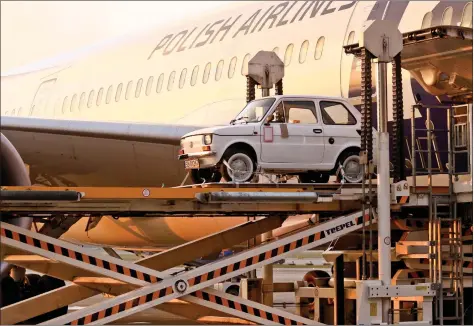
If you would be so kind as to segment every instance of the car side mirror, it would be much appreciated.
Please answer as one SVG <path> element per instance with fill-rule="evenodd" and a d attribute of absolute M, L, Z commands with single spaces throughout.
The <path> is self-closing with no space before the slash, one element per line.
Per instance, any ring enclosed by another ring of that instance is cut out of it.
<path fill-rule="evenodd" d="M 274 116 L 273 114 L 271 115 L 266 117 L 265 119 L 265 123 L 263 124 L 268 125 L 269 125 L 271 121 L 272 122 L 274 120 Z"/>

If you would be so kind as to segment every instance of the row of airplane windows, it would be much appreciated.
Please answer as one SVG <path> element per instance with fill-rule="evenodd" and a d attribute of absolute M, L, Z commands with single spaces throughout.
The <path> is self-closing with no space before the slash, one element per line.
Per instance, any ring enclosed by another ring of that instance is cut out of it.
<path fill-rule="evenodd" d="M 464 27 L 468 27 L 472 28 L 472 18 L 473 13 L 472 2 L 468 2 L 463 8 L 463 12 L 461 18 L 460 26 Z M 441 19 L 441 25 L 451 25 L 452 23 L 453 11 L 453 7 L 449 6 L 443 12 Z M 425 14 L 423 18 L 421 27 L 422 29 L 432 27 L 432 21 L 433 15 L 431 11 Z"/>
<path fill-rule="evenodd" d="M 104 88 L 100 88 L 96 95 L 95 89 L 90 91 L 87 100 L 85 91 L 78 97 L 76 93 L 72 97 L 66 96 L 63 101 L 62 106 L 62 113 L 73 112 L 77 109 L 81 110 L 86 107 L 91 108 L 94 104 L 99 107 L 102 103 L 104 94 Z M 154 86 L 155 76 L 150 76 L 146 83 L 144 94 L 148 97 L 152 92 L 153 88 L 157 94 L 162 93 L 165 77 L 162 72 L 157 79 L 156 86 Z M 114 99 L 117 103 L 121 100 L 123 88 L 123 83 L 119 83 L 114 93 L 114 85 L 109 86 L 105 95 L 105 104 L 109 104 Z M 301 64 L 305 63 L 307 58 L 310 47 L 310 42 L 306 40 L 301 44 L 297 62 Z M 325 37 L 321 36 L 316 42 L 313 56 L 314 60 L 320 60 L 322 56 L 325 41 Z M 286 67 L 291 64 L 294 50 L 294 44 L 292 43 L 286 46 L 283 61 Z M 232 79 L 235 75 L 238 59 L 235 55 L 229 62 L 227 72 L 228 79 Z M 220 60 L 216 65 L 214 77 L 215 81 L 220 81 L 222 77 L 224 68 L 224 60 Z M 203 71 L 201 80 L 203 84 L 207 84 L 210 78 L 212 65 L 209 61 L 205 66 Z M 198 81 L 200 66 L 196 65 L 193 69 L 189 81 L 190 86 L 195 86 Z M 240 69 L 242 77 L 247 73 L 248 65 L 251 56 L 248 52 L 244 57 Z M 139 98 L 143 94 L 142 91 L 144 81 L 141 77 L 136 83 L 134 94 L 135 98 Z M 180 90 L 185 86 L 188 73 L 188 69 L 184 68 L 180 74 L 178 85 Z M 176 71 L 172 71 L 169 76 L 166 87 L 167 91 L 172 91 L 175 83 L 176 75 Z M 128 81 L 125 91 L 125 100 L 129 100 L 132 96 L 133 81 Z M 279 47 L 275 47 L 273 50 L 278 56 L 280 51 Z M 56 110 L 59 103 L 55 104 L 55 112 Z M 15 115 L 15 110 L 12 110 L 12 115 Z M 21 114 L 20 109 L 17 114 Z"/>
<path fill-rule="evenodd" d="M 77 104 L 77 94 L 73 95 L 70 102 L 69 97 L 65 96 L 62 107 L 62 112 L 65 113 L 69 107 L 71 113 L 78 107 L 80 110 L 85 107 L 86 101 L 86 94 L 83 92 Z M 305 63 L 307 57 L 309 46 L 309 41 L 307 40 L 301 44 L 299 56 L 299 64 Z M 316 43 L 314 54 L 314 59 L 319 60 L 322 55 L 325 38 L 321 36 Z M 289 44 L 286 48 L 284 56 L 284 62 L 285 66 L 289 66 L 292 60 L 294 44 Z M 237 64 L 238 58 L 234 56 L 229 63 L 227 74 L 229 79 L 234 77 Z M 224 66 L 224 60 L 220 60 L 216 65 L 214 77 L 215 81 L 219 81 L 222 77 Z M 202 77 L 202 83 L 207 84 L 209 80 L 212 67 L 211 61 L 204 66 Z M 197 85 L 200 66 L 196 65 L 192 70 L 189 82 L 190 86 Z M 188 73 L 188 69 L 184 68 L 180 74 L 178 86 L 180 90 L 185 86 Z M 145 95 L 148 96 L 152 93 L 155 77 L 151 75 L 146 82 Z M 163 73 L 158 76 L 155 88 L 157 94 L 162 92 L 165 77 Z M 166 89 L 172 91 L 175 83 L 176 75 L 176 71 L 172 71 L 168 78 Z M 241 69 L 241 75 L 243 76 L 247 73 L 248 63 L 251 57 L 248 52 L 243 59 Z M 136 84 L 134 95 L 137 99 L 142 93 L 142 89 L 144 80 L 141 77 Z M 125 100 L 129 100 L 132 96 L 133 81 L 129 81 L 125 90 Z M 123 84 L 121 83 L 117 86 L 114 98 L 116 102 L 119 102 L 122 96 Z M 105 104 L 109 104 L 112 100 L 113 94 L 113 85 L 110 85 L 107 91 L 105 100 Z M 86 107 L 91 108 L 93 104 L 96 91 L 92 90 L 89 94 Z M 102 103 L 104 89 L 100 87 L 96 100 L 96 107 Z M 280 49 L 276 47 L 272 50 L 278 54 Z"/>
<path fill-rule="evenodd" d="M 464 9 L 462 17 L 461 26 L 468 27 L 472 27 L 472 3 L 467 3 Z M 77 106 L 77 95 L 74 94 L 70 103 L 67 95 L 63 101 L 62 112 L 65 113 L 68 107 L 72 113 Z M 306 40 L 301 44 L 298 59 L 299 63 L 302 64 L 306 61 L 310 42 Z M 321 36 L 316 43 L 314 53 L 314 59 L 319 61 L 323 52 L 325 37 Z M 452 21 L 453 11 L 453 7 L 447 7 L 443 13 L 442 20 L 442 25 L 450 25 Z M 285 66 L 289 66 L 292 60 L 293 54 L 294 44 L 290 43 L 286 48 L 284 56 L 284 62 Z M 238 57 L 234 57 L 229 61 L 228 74 L 228 79 L 234 78 Z M 211 62 L 208 62 L 204 68 L 202 79 L 202 84 L 207 84 L 210 78 L 211 66 Z M 198 80 L 200 66 L 196 65 L 192 71 L 190 81 L 190 86 L 195 86 Z M 224 64 L 224 60 L 220 60 L 217 64 L 215 72 L 215 81 L 221 80 Z M 427 12 L 423 18 L 421 28 L 426 28 L 431 26 L 432 16 L 432 12 Z M 241 69 L 241 75 L 243 76 L 247 73 L 248 63 L 250 59 L 250 55 L 248 52 L 243 59 Z M 176 72 L 172 71 L 169 76 L 167 86 L 167 91 L 172 91 L 175 82 Z M 185 67 L 181 72 L 178 85 L 181 90 L 186 83 L 187 71 Z M 150 76 L 146 84 L 145 95 L 150 96 L 154 81 L 154 76 Z M 156 86 L 156 93 L 161 93 L 163 87 L 164 77 L 163 72 L 158 78 Z M 140 97 L 144 79 L 140 78 L 136 84 L 135 93 L 136 98 Z M 126 88 L 125 95 L 125 100 L 130 99 L 131 92 L 133 85 L 133 81 L 129 81 Z M 115 102 L 120 101 L 123 85 L 121 82 L 117 87 L 115 95 Z M 109 104 L 112 98 L 113 88 L 111 84 L 107 91 L 105 104 Z M 92 107 L 95 93 L 93 89 L 89 94 L 87 105 L 88 108 Z M 101 105 L 104 88 L 101 88 L 98 93 L 96 101 L 97 106 Z M 345 43 L 350 45 L 354 40 L 355 36 L 355 32 L 351 30 Z M 79 103 L 79 110 L 85 107 L 85 93 L 82 93 Z M 279 48 L 276 47 L 272 50 L 279 55 Z"/>
<path fill-rule="evenodd" d="M 66 114 L 67 108 L 72 113 L 77 107 L 80 110 L 86 106 L 86 93 L 83 92 L 78 102 L 76 93 L 72 97 L 70 101 L 68 95 L 63 99 L 62 112 Z M 464 8 L 460 25 L 464 27 L 472 27 L 472 2 L 468 2 Z M 314 53 L 314 59 L 318 60 L 322 57 L 325 39 L 322 35 L 316 42 Z M 298 62 L 301 64 L 306 61 L 309 47 L 309 41 L 305 40 L 300 47 Z M 453 7 L 447 7 L 443 13 L 441 21 L 442 25 L 449 25 L 452 23 Z M 284 62 L 285 66 L 289 66 L 292 60 L 293 54 L 294 44 L 289 44 L 286 48 L 284 56 Z M 227 74 L 229 79 L 234 78 L 238 57 L 234 57 L 230 60 Z M 429 28 L 432 24 L 432 12 L 428 12 L 424 16 L 422 20 L 421 28 Z M 193 68 L 190 80 L 190 85 L 195 86 L 197 82 L 200 68 L 198 64 Z M 224 64 L 224 60 L 220 60 L 216 66 L 215 77 L 215 81 L 221 80 Z M 202 77 L 202 83 L 206 85 L 209 80 L 211 69 L 211 62 L 206 64 Z M 181 90 L 186 83 L 187 71 L 185 67 L 181 72 L 178 85 Z M 243 59 L 241 69 L 241 75 L 245 75 L 247 71 L 247 66 L 251 56 L 247 53 Z M 176 72 L 172 71 L 169 76 L 166 90 L 171 91 L 174 85 Z M 147 82 L 145 92 L 146 96 L 150 96 L 154 81 L 154 76 L 150 76 Z M 140 78 L 137 82 L 135 90 L 135 98 L 140 97 L 144 79 Z M 164 79 L 163 72 L 158 78 L 156 86 L 156 93 L 161 93 Z M 121 82 L 117 87 L 115 94 L 115 102 L 120 101 L 123 85 Z M 95 94 L 93 89 L 89 94 L 87 101 L 87 107 L 90 109 L 93 105 Z M 129 81 L 126 88 L 125 95 L 126 100 L 130 99 L 130 95 L 133 85 L 133 81 Z M 109 104 L 112 98 L 113 88 L 111 84 L 107 91 L 105 104 Z M 96 103 L 98 107 L 102 102 L 104 88 L 100 88 L 97 94 Z M 355 32 L 351 30 L 345 43 L 350 45 L 354 40 Z M 273 51 L 279 55 L 279 48 L 275 47 Z M 14 116 L 17 112 L 14 108 L 10 114 Z M 19 116 L 21 113 L 21 107 L 18 111 Z M 4 113 L 8 115 L 8 110 Z"/>

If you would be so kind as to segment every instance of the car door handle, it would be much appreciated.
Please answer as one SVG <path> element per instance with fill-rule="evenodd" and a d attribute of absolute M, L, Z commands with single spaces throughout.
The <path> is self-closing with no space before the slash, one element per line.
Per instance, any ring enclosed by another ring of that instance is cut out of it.
<path fill-rule="evenodd" d="M 318 134 L 322 133 L 322 129 L 313 129 L 313 132 L 317 134 Z"/>

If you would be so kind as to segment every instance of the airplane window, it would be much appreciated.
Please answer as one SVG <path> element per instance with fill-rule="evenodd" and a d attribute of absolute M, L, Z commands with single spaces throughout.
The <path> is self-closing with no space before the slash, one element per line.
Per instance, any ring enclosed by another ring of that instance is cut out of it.
<path fill-rule="evenodd" d="M 89 92 L 88 102 L 87 104 L 88 108 L 92 108 L 91 107 L 93 103 L 93 100 L 95 95 L 95 91 L 93 90 L 91 90 L 90 94 Z"/>
<path fill-rule="evenodd" d="M 147 82 L 145 94 L 148 96 L 150 94 L 154 79 L 154 77 L 153 76 L 149 77 L 149 78 Z"/>
<path fill-rule="evenodd" d="M 219 81 L 222 75 L 222 71 L 224 63 L 223 59 L 222 61 L 221 59 L 218 63 L 216 70 L 215 80 L 218 81 Z"/>
<path fill-rule="evenodd" d="M 115 101 L 118 102 L 120 100 L 122 88 L 123 88 L 123 84 L 121 83 L 120 83 L 117 88 L 115 96 Z"/>
<path fill-rule="evenodd" d="M 62 111 L 63 115 L 65 113 L 66 109 L 69 105 L 69 100 L 68 96 L 66 96 L 63 102 Z"/>
<path fill-rule="evenodd" d="M 81 95 L 79 103 L 79 110 L 82 110 L 85 106 L 86 99 L 86 95 L 84 91 Z"/>
<path fill-rule="evenodd" d="M 302 43 L 300 50 L 299 57 L 299 63 L 304 63 L 306 59 L 308 50 L 309 42 L 310 41 L 306 40 Z"/>
<path fill-rule="evenodd" d="M 242 64 L 241 73 L 244 77 L 248 72 L 248 63 L 250 60 L 250 54 L 247 53 L 244 57 Z"/>
<path fill-rule="evenodd" d="M 143 85 L 143 80 L 144 79 L 140 78 L 137 83 L 136 89 L 135 92 L 135 96 L 137 99 L 140 95 L 141 93 L 142 83 Z"/>
<path fill-rule="evenodd" d="M 353 44 L 355 36 L 355 32 L 353 31 L 351 31 L 348 36 L 346 43 L 346 45 L 348 45 Z"/>
<path fill-rule="evenodd" d="M 453 9 L 452 7 L 447 7 L 443 13 L 442 18 L 442 25 L 450 25 L 452 21 Z"/>
<path fill-rule="evenodd" d="M 229 66 L 228 74 L 228 78 L 233 78 L 235 71 L 237 61 L 237 57 L 234 56 L 231 60 Z"/>
<path fill-rule="evenodd" d="M 110 103 L 113 91 L 113 86 L 109 86 L 106 97 L 106 104 L 109 104 Z"/>
<path fill-rule="evenodd" d="M 164 78 L 164 74 L 162 73 L 159 77 L 157 83 L 156 92 L 159 93 L 161 92 Z"/>
<path fill-rule="evenodd" d="M 133 85 L 133 81 L 129 81 L 126 88 L 125 98 L 127 101 L 130 97 L 130 93 Z"/>
<path fill-rule="evenodd" d="M 209 78 L 210 71 L 211 69 L 211 64 L 210 62 L 206 64 L 205 69 L 203 75 L 203 80 L 202 80 L 205 85 L 208 82 Z"/>
<path fill-rule="evenodd" d="M 422 21 L 422 25 L 421 27 L 422 29 L 431 27 L 432 17 L 432 12 L 429 12 L 425 14 Z"/>
<path fill-rule="evenodd" d="M 199 67 L 197 64 L 193 69 L 191 79 L 191 83 L 190 81 L 191 86 L 194 86 L 196 84 L 199 71 Z"/>
<path fill-rule="evenodd" d="M 169 77 L 168 84 L 167 88 L 169 92 L 170 91 L 171 91 L 173 87 L 174 83 L 175 75 L 175 71 L 171 72 L 171 73 Z"/>
<path fill-rule="evenodd" d="M 292 55 L 293 50 L 294 46 L 293 44 L 289 44 L 286 49 L 285 53 L 284 62 L 285 66 L 287 66 L 291 63 Z"/>
<path fill-rule="evenodd" d="M 473 10 L 472 6 L 472 2 L 468 2 L 464 8 L 462 16 L 461 25 L 463 27 L 468 27 L 472 28 L 472 18 L 473 20 L 472 14 L 472 10 Z"/>
<path fill-rule="evenodd" d="M 104 89 L 102 88 L 100 88 L 98 94 L 96 101 L 96 106 L 99 106 L 102 100 L 103 93 Z"/>
<path fill-rule="evenodd" d="M 180 89 L 183 88 L 184 85 L 186 80 L 187 70 L 188 69 L 184 68 L 181 73 L 179 83 L 179 87 Z"/>
<path fill-rule="evenodd" d="M 72 98 L 70 109 L 70 112 L 74 112 L 77 108 L 78 106 L 78 99 L 76 94 L 74 94 Z"/>
<path fill-rule="evenodd" d="M 315 54 L 314 56 L 315 60 L 319 60 L 321 58 L 323 51 L 324 46 L 325 38 L 324 36 L 321 36 L 318 40 L 316 45 Z"/>

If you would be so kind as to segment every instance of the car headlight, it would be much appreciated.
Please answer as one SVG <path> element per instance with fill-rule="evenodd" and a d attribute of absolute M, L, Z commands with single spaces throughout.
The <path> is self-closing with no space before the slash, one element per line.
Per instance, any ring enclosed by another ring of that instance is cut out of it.
<path fill-rule="evenodd" d="M 210 145 L 212 142 L 212 134 L 206 134 L 208 135 L 204 135 L 203 140 L 204 144 L 206 145 Z"/>

